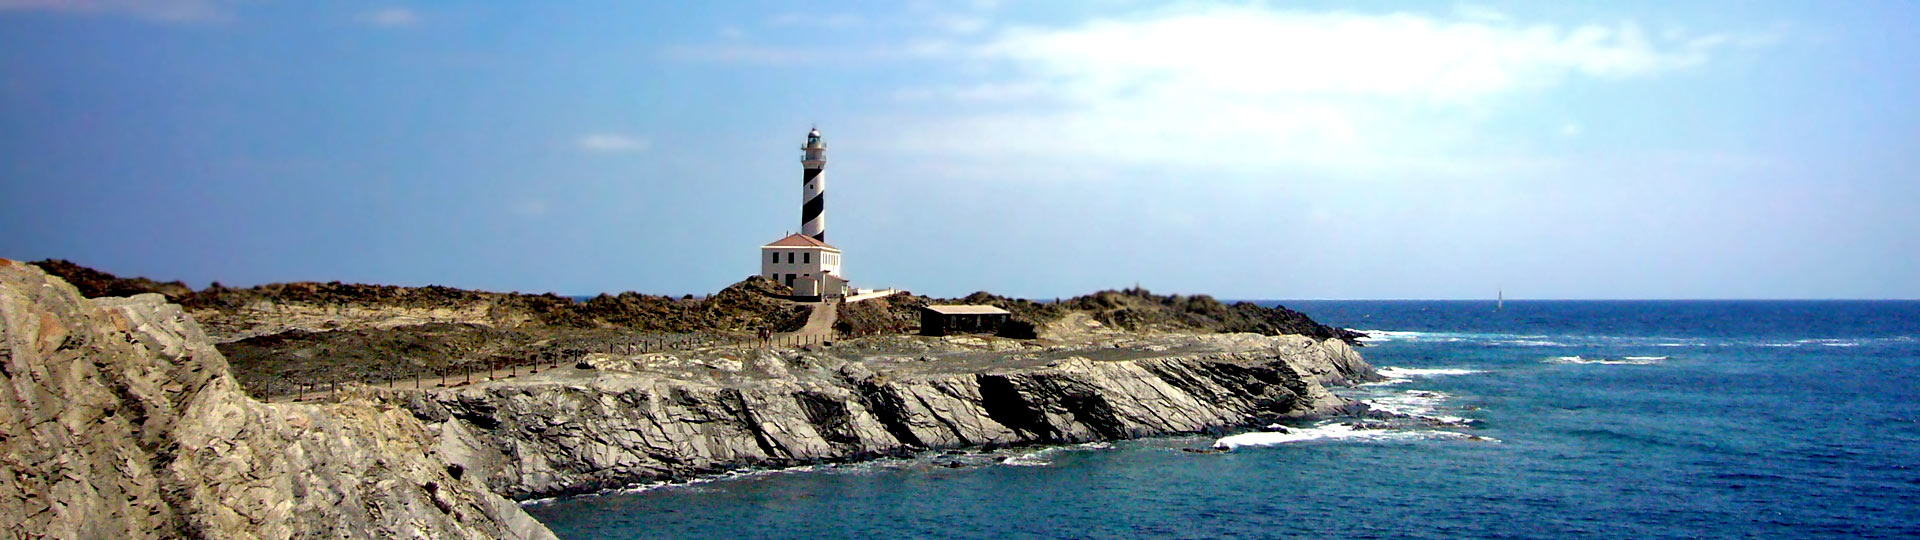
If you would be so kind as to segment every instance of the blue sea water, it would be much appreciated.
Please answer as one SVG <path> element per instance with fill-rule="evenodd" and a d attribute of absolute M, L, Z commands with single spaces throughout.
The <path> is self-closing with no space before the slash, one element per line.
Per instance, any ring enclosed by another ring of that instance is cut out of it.
<path fill-rule="evenodd" d="M 1920 538 L 1920 302 L 1663 302 L 1523 301 L 1496 312 L 1492 302 L 1394 301 L 1303 301 L 1283 303 L 1329 324 L 1375 331 L 1363 355 L 1395 380 L 1341 391 L 1392 410 L 1458 423 L 1347 432 L 1354 418 L 1296 424 L 1292 442 L 1201 455 L 1179 449 L 1212 446 L 1220 436 L 1187 436 L 1051 448 L 1026 448 L 977 457 L 978 466 L 950 469 L 924 458 L 756 474 L 531 505 L 528 509 L 563 538 L 1637 538 Z"/>

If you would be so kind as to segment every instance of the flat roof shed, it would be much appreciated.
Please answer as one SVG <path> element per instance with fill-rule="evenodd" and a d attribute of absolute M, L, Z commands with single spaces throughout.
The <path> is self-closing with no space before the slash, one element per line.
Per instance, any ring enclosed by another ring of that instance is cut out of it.
<path fill-rule="evenodd" d="M 1006 323 L 1010 318 L 1011 313 L 998 307 L 987 305 L 928 305 L 921 308 L 921 334 L 937 336 L 953 333 L 970 333 L 997 332 L 1002 324 Z"/>

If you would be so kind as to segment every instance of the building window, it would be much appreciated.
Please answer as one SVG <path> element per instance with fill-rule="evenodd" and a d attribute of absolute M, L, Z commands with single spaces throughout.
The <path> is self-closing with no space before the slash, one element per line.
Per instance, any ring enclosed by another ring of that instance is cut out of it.
<path fill-rule="evenodd" d="M 779 263 L 779 252 L 772 252 L 771 254 L 772 260 L 771 258 L 771 263 L 775 263 L 775 264 Z"/>
<path fill-rule="evenodd" d="M 794 252 L 787 252 L 787 260 L 786 262 L 790 264 L 794 262 Z"/>
<path fill-rule="evenodd" d="M 802 263 L 810 264 L 810 252 L 808 253 L 803 253 Z"/>

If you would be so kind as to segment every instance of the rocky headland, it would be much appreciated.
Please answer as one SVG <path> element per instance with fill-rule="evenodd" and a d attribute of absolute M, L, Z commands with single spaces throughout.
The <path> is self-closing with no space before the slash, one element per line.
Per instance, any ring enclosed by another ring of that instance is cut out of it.
<path fill-rule="evenodd" d="M 0 259 L 0 456 L 0 522 L 12 538 L 553 538 L 550 532 L 475 476 L 467 475 L 436 453 L 438 431 L 401 406 L 363 392 L 349 392 L 326 404 L 264 404 L 245 395 L 228 372 L 227 363 L 188 314 L 156 293 L 86 300 L 72 286 L 21 263 Z"/>
<path fill-rule="evenodd" d="M 1352 346 L 1355 335 L 1286 310 L 1128 289 L 1044 304 L 979 294 L 959 301 L 1003 305 L 1021 322 L 999 336 L 917 337 L 916 308 L 934 300 L 905 294 L 838 307 L 842 339 L 803 347 L 687 346 L 661 351 L 571 349 L 560 367 L 467 384 L 372 387 L 355 385 L 298 403 L 262 402 L 235 377 L 285 377 L 289 369 L 337 368 L 346 381 L 380 367 L 422 362 L 471 362 L 646 332 L 715 333 L 799 328 L 808 308 L 778 299 L 778 286 L 754 277 L 705 299 L 610 295 L 588 300 L 430 288 L 298 283 L 194 292 L 181 285 L 82 272 L 80 290 L 29 265 L 0 260 L 0 315 L 4 315 L 6 404 L 5 481 L 0 484 L 0 515 L 27 532 L 54 536 L 213 537 L 401 536 L 539 538 L 551 536 L 510 501 L 602 491 L 640 483 L 681 480 L 739 470 L 858 460 L 957 449 L 1073 443 L 1232 429 L 1355 409 L 1327 387 L 1380 379 Z"/>

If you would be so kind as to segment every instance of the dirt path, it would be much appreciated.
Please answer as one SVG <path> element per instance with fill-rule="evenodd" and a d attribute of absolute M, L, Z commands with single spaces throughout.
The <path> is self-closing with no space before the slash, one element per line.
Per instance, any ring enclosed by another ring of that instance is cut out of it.
<path fill-rule="evenodd" d="M 828 301 L 812 303 L 813 309 L 805 325 L 797 331 L 778 334 L 782 336 L 800 336 L 810 338 L 831 339 L 833 332 L 833 326 L 837 319 L 836 303 Z"/>

